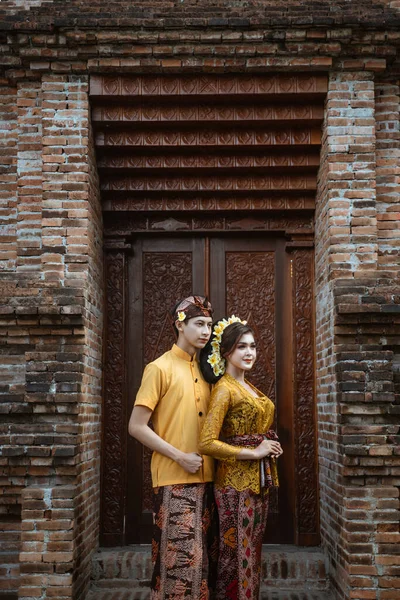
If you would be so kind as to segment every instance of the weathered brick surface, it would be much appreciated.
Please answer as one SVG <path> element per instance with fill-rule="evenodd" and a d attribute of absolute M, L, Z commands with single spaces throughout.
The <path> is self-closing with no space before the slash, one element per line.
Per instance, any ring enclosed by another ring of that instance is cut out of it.
<path fill-rule="evenodd" d="M 336 598 L 392 600 L 400 596 L 398 571 L 400 458 L 398 421 L 400 390 L 399 226 L 400 128 L 399 104 L 400 2 L 311 2 L 258 0 L 250 3 L 203 1 L 91 2 L 51 0 L 5 1 L 0 4 L 0 402 L 1 484 L 0 516 L 4 519 L 3 537 L 12 554 L 21 550 L 20 598 L 85 598 L 89 580 L 91 552 L 97 545 L 98 521 L 102 327 L 102 222 L 88 98 L 89 75 L 104 72 L 162 73 L 327 71 L 331 79 L 326 104 L 316 215 L 316 352 L 322 539 L 330 563 Z M 18 589 L 17 570 L 12 559 L 2 581 L 3 590 Z"/>
<path fill-rule="evenodd" d="M 97 0 L 91 5 L 83 5 L 77 0 L 71 0 L 66 4 L 59 0 L 27 0 L 23 2 L 16 0 L 3 0 L 6 27 L 27 28 L 36 28 L 54 25 L 64 26 L 73 25 L 76 18 L 83 19 L 90 26 L 106 27 L 111 25 L 122 27 L 126 26 L 152 28 L 162 30 L 184 25 L 188 27 L 217 28 L 231 26 L 241 30 L 256 26 L 267 26 L 271 24 L 290 25 L 295 21 L 304 28 L 312 24 L 325 25 L 348 23 L 396 26 L 398 1 L 386 0 L 371 2 L 367 9 L 361 0 L 355 0 L 350 4 L 344 0 L 337 1 L 333 12 L 331 2 L 325 0 L 318 2 L 294 0 L 282 0 L 278 3 L 271 0 L 258 0 L 242 5 L 232 0 L 205 0 L 200 4 L 195 0 L 189 0 L 183 3 L 178 0 L 154 0 L 124 4 L 121 11 L 121 2 L 113 1 L 106 3 L 102 0 Z"/>
<path fill-rule="evenodd" d="M 13 99 L 4 108 L 4 130 L 11 132 L 4 150 L 4 207 L 2 233 L 5 241 L 2 266 L 0 337 L 1 368 L 0 409 L 3 414 L 1 433 L 2 494 L 1 505 L 5 521 L 22 513 L 19 598 L 63 598 L 82 597 L 89 582 L 91 551 L 97 546 L 98 526 L 102 304 L 102 229 L 97 174 L 90 129 L 87 79 L 49 73 L 38 79 L 22 80 L 15 88 L 4 87 L 5 97 Z M 16 577 L 4 578 L 3 590 L 16 585 Z M 7 190 L 17 198 L 7 197 Z"/>
<path fill-rule="evenodd" d="M 379 233 L 377 214 L 383 220 L 396 203 L 394 188 L 391 204 L 384 192 L 384 179 L 394 180 L 396 170 L 396 150 L 380 132 L 387 128 L 396 140 L 396 109 L 388 115 L 385 97 L 392 86 L 374 84 L 374 75 L 366 73 L 333 74 L 327 100 L 319 199 L 317 214 L 317 296 L 317 345 L 320 440 L 320 477 L 322 496 L 322 536 L 332 558 L 333 579 L 339 598 L 385 598 L 387 582 L 378 555 L 384 552 L 388 565 L 395 567 L 397 561 L 394 543 L 399 539 L 398 420 L 394 383 L 398 348 L 398 306 L 393 274 L 397 267 L 388 271 L 381 257 L 388 256 L 387 239 Z M 390 593 L 396 594 L 397 582 L 392 576 Z M 380 543 L 382 531 L 388 531 L 387 544 Z M 343 118 L 349 124 L 344 132 L 340 126 Z M 380 102 L 382 109 L 375 112 L 375 102 Z M 396 249 L 390 265 L 396 262 Z M 390 230 L 396 236 L 397 226 Z M 396 102 L 395 95 L 388 100 Z"/>

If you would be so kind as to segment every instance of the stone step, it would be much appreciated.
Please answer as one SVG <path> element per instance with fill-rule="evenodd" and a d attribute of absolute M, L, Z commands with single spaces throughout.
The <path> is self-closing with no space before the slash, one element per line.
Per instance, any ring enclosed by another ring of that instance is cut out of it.
<path fill-rule="evenodd" d="M 291 590 L 274 590 L 272 591 L 263 589 L 261 593 L 261 600 L 333 600 L 333 596 L 329 592 L 323 591 L 305 591 L 299 590 L 295 591 Z M 92 588 L 85 600 L 149 600 L 150 594 L 148 590 L 133 589 L 127 590 L 116 589 L 114 590 L 104 590 L 96 588 Z"/>
<path fill-rule="evenodd" d="M 321 548 L 300 548 L 295 546 L 267 545 L 263 547 L 262 576 L 262 600 L 331 600 L 329 593 L 329 581 L 325 559 Z M 87 600 L 139 600 L 149 597 L 148 587 L 150 582 L 152 569 L 149 545 L 142 545 L 108 549 L 100 549 L 95 555 L 93 559 L 91 591 Z"/>
<path fill-rule="evenodd" d="M 327 575 L 326 562 L 321 548 L 308 548 L 285 545 L 267 545 L 263 547 L 262 579 L 268 587 L 274 586 L 281 587 L 282 581 L 286 582 L 285 587 L 291 587 L 297 584 L 304 585 L 304 581 L 313 582 L 313 586 L 319 584 L 321 588 L 327 587 Z M 101 549 L 94 555 L 92 569 L 92 580 L 97 583 L 102 580 L 110 580 L 150 581 L 152 569 L 149 545 L 142 545 L 108 549 Z"/>

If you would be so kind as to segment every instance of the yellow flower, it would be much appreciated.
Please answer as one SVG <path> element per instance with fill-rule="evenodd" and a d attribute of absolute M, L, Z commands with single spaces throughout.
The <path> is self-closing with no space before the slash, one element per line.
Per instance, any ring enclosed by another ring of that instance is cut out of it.
<path fill-rule="evenodd" d="M 214 340 L 211 342 L 211 346 L 214 352 L 215 352 L 219 351 L 220 345 L 220 344 L 218 340 Z"/>
<path fill-rule="evenodd" d="M 225 319 L 222 319 L 217 325 L 214 330 L 214 333 L 217 335 L 221 335 L 224 330 L 226 326 L 226 322 Z"/>
<path fill-rule="evenodd" d="M 185 312 L 181 311 L 179 312 L 178 313 L 178 320 L 181 322 L 185 320 L 186 316 Z"/>
<path fill-rule="evenodd" d="M 219 357 L 215 352 L 210 355 L 207 361 L 212 367 L 213 367 L 217 365 L 219 361 Z"/>

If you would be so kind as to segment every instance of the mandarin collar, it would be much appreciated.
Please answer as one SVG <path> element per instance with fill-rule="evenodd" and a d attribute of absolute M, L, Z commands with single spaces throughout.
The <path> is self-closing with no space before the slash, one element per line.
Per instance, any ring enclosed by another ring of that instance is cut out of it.
<path fill-rule="evenodd" d="M 188 362 L 195 362 L 196 360 L 196 353 L 192 358 L 192 356 L 180 348 L 175 344 L 174 344 L 172 348 L 172 352 L 178 357 Z"/>

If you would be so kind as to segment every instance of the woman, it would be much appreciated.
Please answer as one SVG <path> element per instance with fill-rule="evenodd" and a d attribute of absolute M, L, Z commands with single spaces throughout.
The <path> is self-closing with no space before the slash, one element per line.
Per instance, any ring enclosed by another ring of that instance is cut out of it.
<path fill-rule="evenodd" d="M 200 438 L 199 452 L 210 455 L 218 460 L 214 488 L 219 517 L 220 533 L 220 548 L 216 600 L 259 600 L 261 560 L 262 540 L 266 524 L 268 505 L 268 486 L 277 485 L 275 458 L 282 454 L 282 449 L 274 432 L 270 430 L 274 415 L 273 402 L 246 380 L 245 375 L 252 367 L 256 358 L 256 346 L 252 329 L 238 318 L 233 316 L 216 323 L 210 343 L 201 352 L 201 366 L 205 379 L 211 383 L 217 382 L 212 393 L 209 411 L 204 424 Z"/>

